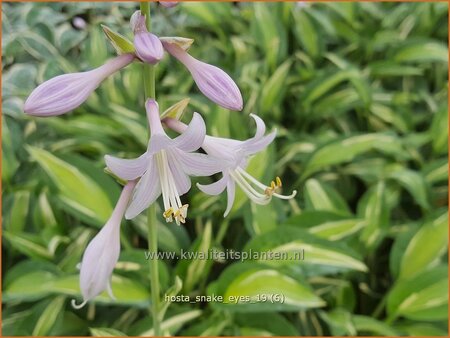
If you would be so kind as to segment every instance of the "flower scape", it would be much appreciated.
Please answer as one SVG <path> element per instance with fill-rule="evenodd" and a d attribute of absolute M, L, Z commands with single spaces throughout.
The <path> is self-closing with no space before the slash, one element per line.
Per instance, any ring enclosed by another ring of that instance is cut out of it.
<path fill-rule="evenodd" d="M 276 130 L 266 134 L 265 122 L 258 115 L 250 114 L 256 124 L 256 133 L 252 138 L 243 141 L 206 135 L 206 125 L 201 115 L 195 112 L 189 124 L 185 124 L 175 117 L 166 116 L 161 120 L 160 108 L 155 98 L 146 98 L 145 107 L 150 133 L 146 152 L 137 158 L 127 159 L 105 154 L 106 167 L 124 186 L 111 217 L 86 248 L 80 266 L 80 288 L 84 300 L 78 305 L 73 299 L 72 304 L 75 308 L 80 308 L 105 290 L 114 298 L 110 282 L 113 270 L 119 258 L 120 248 L 120 226 L 123 218 L 134 219 L 162 196 L 163 210 L 162 216 L 166 222 L 176 222 L 177 226 L 187 222 L 189 205 L 182 202 L 182 197 L 192 189 L 191 177 L 202 177 L 218 174 L 222 177 L 210 185 L 197 184 L 198 189 L 208 195 L 218 195 L 226 190 L 227 202 L 224 217 L 228 215 L 234 203 L 236 184 L 254 204 L 267 205 L 273 197 L 285 200 L 295 198 L 296 190 L 288 195 L 281 194 L 282 183 L 279 176 L 267 186 L 245 171 L 250 157 L 266 149 L 276 137 Z M 29 96 L 24 105 L 25 114 L 40 117 L 50 117 L 68 113 L 83 104 L 105 79 L 134 62 L 140 62 L 155 65 L 163 59 L 165 52 L 174 57 L 187 68 L 200 91 L 213 102 L 226 109 L 240 112 L 244 105 L 241 93 L 237 85 L 224 70 L 196 59 L 187 52 L 193 40 L 180 37 L 159 37 L 147 31 L 145 15 L 137 10 L 130 19 L 130 26 L 134 35 L 133 52 L 126 53 L 120 50 L 120 55 L 94 70 L 57 76 L 39 85 Z M 164 127 L 179 134 L 175 139 L 168 136 Z M 176 2 L 162 2 L 163 6 L 169 8 L 175 6 Z"/>

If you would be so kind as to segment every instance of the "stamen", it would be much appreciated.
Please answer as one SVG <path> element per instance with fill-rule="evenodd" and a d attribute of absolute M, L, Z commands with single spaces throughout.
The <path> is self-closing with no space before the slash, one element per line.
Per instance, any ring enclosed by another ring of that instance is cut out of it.
<path fill-rule="evenodd" d="M 238 167 L 231 175 L 247 195 L 250 199 L 256 203 L 263 204 L 267 204 L 273 196 L 282 199 L 290 199 L 296 196 L 297 191 L 294 190 L 292 194 L 288 195 L 282 195 L 276 192 L 282 187 L 282 183 L 281 178 L 277 176 L 274 181 L 271 181 L 270 186 L 266 186 L 257 180 L 243 169 Z M 264 194 L 257 192 L 249 183 L 249 182 L 262 190 Z"/>
<path fill-rule="evenodd" d="M 182 205 L 176 186 L 175 180 L 169 166 L 166 152 L 163 150 L 155 155 L 157 161 L 161 184 L 161 188 L 162 192 L 165 211 L 163 212 L 163 216 L 167 222 L 171 222 L 175 219 L 178 226 L 181 223 L 185 223 L 187 212 L 188 204 Z"/>
<path fill-rule="evenodd" d="M 282 182 L 280 178 L 280 177 L 277 176 L 276 179 L 276 183 L 279 188 L 283 187 L 282 186 Z"/>

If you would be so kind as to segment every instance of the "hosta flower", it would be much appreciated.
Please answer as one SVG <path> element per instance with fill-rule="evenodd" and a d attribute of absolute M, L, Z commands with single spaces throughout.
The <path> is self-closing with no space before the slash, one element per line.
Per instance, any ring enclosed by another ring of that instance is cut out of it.
<path fill-rule="evenodd" d="M 162 41 L 164 48 L 173 56 L 187 67 L 200 91 L 207 97 L 214 102 L 227 109 L 239 111 L 243 109 L 243 101 L 241 93 L 238 87 L 228 74 L 219 68 L 215 66 L 205 63 L 196 59 L 190 55 L 185 50 L 175 43 L 171 43 L 167 41 Z"/>
<path fill-rule="evenodd" d="M 178 1 L 159 1 L 159 3 L 163 6 L 167 8 L 171 8 L 177 5 L 178 3 Z"/>
<path fill-rule="evenodd" d="M 132 180 L 141 177 L 135 189 L 133 197 L 125 215 L 126 219 L 131 219 L 138 215 L 158 198 L 162 194 L 164 209 L 164 216 L 167 222 L 175 220 L 177 224 L 184 223 L 186 218 L 188 205 L 181 202 L 180 196 L 188 192 L 191 186 L 190 176 L 209 176 L 222 170 L 222 165 L 209 156 L 204 154 L 192 153 L 201 146 L 205 137 L 205 123 L 199 114 L 195 113 L 190 123 L 182 134 L 174 139 L 170 139 L 165 132 L 161 124 L 158 105 L 156 101 L 149 99 L 146 103 L 146 108 L 151 134 L 147 151 L 137 159 L 121 159 L 106 155 L 105 160 L 108 167 L 115 175 L 125 180 Z"/>
<path fill-rule="evenodd" d="M 113 270 L 118 260 L 120 251 L 120 224 L 136 183 L 135 181 L 130 181 L 124 187 L 114 210 L 110 218 L 100 231 L 91 241 L 84 252 L 80 268 L 80 287 L 83 298 L 83 302 L 77 306 L 73 300 L 71 305 L 77 308 L 83 307 L 87 302 L 95 297 L 105 290 L 107 290 L 111 298 L 114 298 L 112 292 L 110 282 Z"/>
<path fill-rule="evenodd" d="M 145 22 L 145 17 L 140 11 L 136 11 L 132 16 L 130 20 L 130 24 L 132 29 L 134 33 L 134 43 L 136 55 L 143 61 L 151 64 L 155 64 L 162 59 L 164 54 L 164 50 L 162 44 L 157 36 L 149 32 L 148 31 Z"/>
<path fill-rule="evenodd" d="M 93 70 L 84 72 L 66 74 L 58 76 L 47 81 L 38 86 L 30 95 L 26 101 L 24 107 L 24 112 L 30 115 L 37 116 L 52 116 L 64 114 L 80 106 L 99 85 L 106 78 L 132 62 L 134 58 L 134 54 L 123 54 L 109 61 L 103 65 Z"/>
<path fill-rule="evenodd" d="M 283 195 L 279 193 L 282 183 L 279 177 L 268 186 L 260 182 L 245 170 L 249 157 L 265 149 L 274 139 L 276 135 L 276 130 L 264 136 L 265 132 L 265 125 L 262 119 L 252 113 L 250 116 L 255 120 L 257 128 L 255 136 L 245 141 L 240 141 L 231 139 L 207 136 L 205 137 L 202 147 L 206 153 L 226 164 L 226 168 L 222 171 L 223 177 L 216 182 L 208 185 L 197 184 L 200 190 L 210 195 L 217 195 L 227 189 L 227 207 L 223 217 L 227 216 L 231 209 L 235 198 L 235 185 L 237 184 L 253 202 L 262 205 L 268 204 L 273 197 L 284 199 L 290 199 L 296 196 L 296 190 L 290 195 Z M 170 128 L 178 132 L 182 132 L 187 127 L 181 122 L 174 119 L 166 119 L 165 122 Z"/>

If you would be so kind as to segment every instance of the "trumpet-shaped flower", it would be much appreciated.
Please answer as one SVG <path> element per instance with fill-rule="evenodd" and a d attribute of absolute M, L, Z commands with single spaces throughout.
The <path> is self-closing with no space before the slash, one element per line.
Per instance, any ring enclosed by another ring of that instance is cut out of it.
<path fill-rule="evenodd" d="M 205 137 L 202 147 L 207 154 L 226 164 L 226 168 L 222 172 L 223 176 L 220 180 L 208 185 L 197 184 L 198 188 L 205 193 L 211 195 L 218 195 L 227 189 L 227 207 L 223 217 L 228 215 L 234 202 L 236 184 L 241 188 L 251 201 L 261 205 L 265 205 L 269 203 L 273 196 L 282 199 L 290 199 L 295 197 L 296 191 L 289 195 L 283 195 L 278 192 L 282 185 L 281 180 L 279 177 L 268 186 L 260 182 L 245 170 L 249 157 L 265 149 L 274 139 L 276 135 L 276 130 L 265 136 L 265 125 L 262 119 L 252 113 L 250 116 L 255 120 L 257 128 L 254 137 L 244 141 L 240 141 L 231 139 L 207 136 Z M 177 120 L 169 118 L 165 120 L 166 125 L 177 132 L 181 132 L 186 129 L 186 125 Z"/>
<path fill-rule="evenodd" d="M 90 300 L 97 296 L 106 289 L 112 299 L 113 297 L 110 282 L 113 270 L 118 260 L 120 251 L 120 224 L 136 183 L 135 181 L 130 181 L 124 187 L 114 210 L 110 218 L 101 230 L 91 241 L 84 252 L 80 268 L 80 287 L 83 298 L 83 302 L 77 306 L 73 300 L 71 305 L 76 308 L 81 308 Z"/>
<path fill-rule="evenodd" d="M 171 43 L 168 41 L 162 41 L 164 48 L 173 56 L 187 67 L 200 91 L 207 97 L 214 102 L 227 109 L 239 111 L 243 109 L 243 101 L 241 93 L 238 87 L 228 74 L 219 68 L 215 66 L 205 63 L 196 59 L 190 55 L 185 50 L 175 43 Z"/>
<path fill-rule="evenodd" d="M 24 112 L 29 115 L 46 117 L 64 114 L 80 106 L 99 85 L 106 78 L 132 62 L 134 58 L 134 54 L 123 54 L 109 61 L 103 65 L 93 70 L 84 72 L 66 74 L 58 76 L 47 81 L 38 86 L 30 95 L 26 101 L 24 107 Z"/>
<path fill-rule="evenodd" d="M 199 114 L 195 113 L 190 123 L 182 134 L 174 139 L 170 139 L 165 132 L 161 124 L 158 105 L 156 101 L 149 99 L 146 103 L 146 108 L 151 134 L 147 151 L 137 159 L 121 159 L 106 155 L 105 160 L 108 167 L 115 175 L 125 180 L 132 180 L 141 177 L 136 187 L 130 204 L 125 214 L 126 219 L 134 218 L 150 205 L 162 194 L 164 209 L 163 215 L 168 223 L 175 219 L 177 224 L 184 223 L 186 218 L 188 205 L 181 202 L 180 196 L 188 192 L 191 186 L 190 176 L 208 176 L 221 171 L 224 165 L 205 154 L 192 153 L 201 146 L 205 137 L 205 123 Z"/>
<path fill-rule="evenodd" d="M 147 63 L 154 64 L 158 62 L 162 59 L 164 54 L 164 50 L 162 44 L 157 36 L 149 32 L 148 31 L 145 22 L 145 16 L 141 14 L 141 11 L 137 10 L 132 16 L 130 20 L 130 24 L 132 29 L 134 33 L 134 43 L 136 55 L 143 61 Z"/>

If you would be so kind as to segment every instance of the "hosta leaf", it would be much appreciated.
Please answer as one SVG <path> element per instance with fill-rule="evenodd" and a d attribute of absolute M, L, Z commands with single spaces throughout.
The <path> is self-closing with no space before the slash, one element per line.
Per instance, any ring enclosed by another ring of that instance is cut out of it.
<path fill-rule="evenodd" d="M 54 325 L 58 315 L 62 314 L 66 298 L 66 297 L 62 296 L 58 296 L 51 301 L 47 306 L 40 316 L 33 330 L 33 336 L 46 336 L 50 331 Z"/>
<path fill-rule="evenodd" d="M 91 335 L 95 337 L 121 337 L 126 336 L 124 333 L 118 330 L 110 328 L 90 328 Z"/>
<path fill-rule="evenodd" d="M 310 234 L 305 231 L 289 226 L 283 226 L 259 236 L 255 237 L 246 245 L 244 250 L 248 255 L 248 257 L 253 258 L 252 254 L 254 252 L 258 253 L 261 257 L 255 257 L 254 259 L 262 263 L 275 267 L 284 265 L 319 266 L 328 267 L 337 270 L 346 270 L 351 269 L 359 271 L 367 271 L 367 268 L 357 255 L 349 249 L 339 244 L 322 239 Z M 268 253 L 279 256 L 271 259 L 268 255 L 263 255 L 260 253 Z"/>
<path fill-rule="evenodd" d="M 265 113 L 270 112 L 283 100 L 285 93 L 287 77 L 291 66 L 291 61 L 287 60 L 277 68 L 275 72 L 271 76 L 264 84 L 262 88 L 260 105 L 261 109 L 261 113 Z"/>
<path fill-rule="evenodd" d="M 393 60 L 399 62 L 423 62 L 421 63 L 436 61 L 444 62 L 448 62 L 448 51 L 447 47 L 443 44 L 431 41 L 421 41 L 419 42 L 409 43 L 397 49 L 393 56 Z"/>
<path fill-rule="evenodd" d="M 315 179 L 309 179 L 305 184 L 305 188 L 304 193 L 306 201 L 307 206 L 315 210 L 328 211 L 343 215 L 350 215 L 351 213 L 344 199 L 340 196 L 338 192 L 331 187 Z"/>
<path fill-rule="evenodd" d="M 45 150 L 29 146 L 27 149 L 31 155 L 47 173 L 57 187 L 61 198 L 65 203 L 71 207 L 71 211 L 77 216 L 81 213 L 98 225 L 103 224 L 109 217 L 112 211 L 111 203 L 104 191 L 90 178 L 75 167 L 68 163 L 58 158 Z"/>
<path fill-rule="evenodd" d="M 366 134 L 362 135 L 354 136 L 334 141 L 319 148 L 314 152 L 306 163 L 305 168 L 302 174 L 302 178 L 304 179 L 316 172 L 330 166 L 348 162 L 353 160 L 356 157 L 361 154 L 374 150 L 390 153 L 401 153 L 401 148 L 396 137 L 391 135 L 381 134 Z"/>
<path fill-rule="evenodd" d="M 397 282 L 388 295 L 387 304 L 387 310 L 390 317 L 393 318 L 401 316 L 414 320 L 422 320 L 426 321 L 435 320 L 442 320 L 447 319 L 448 313 L 448 267 L 441 266 L 428 271 L 424 271 L 414 277 L 407 279 L 403 279 Z"/>
<path fill-rule="evenodd" d="M 410 278 L 422 272 L 440 256 L 448 245 L 448 214 L 446 213 L 421 227 L 409 242 L 401 261 L 399 278 L 406 279 Z"/>
<path fill-rule="evenodd" d="M 421 207 L 428 210 L 430 206 L 429 202 L 428 191 L 427 183 L 421 173 L 407 169 L 396 171 L 389 176 L 395 180 L 406 189 Z"/>
<path fill-rule="evenodd" d="M 213 305 L 229 311 L 246 312 L 295 311 L 300 309 L 320 307 L 326 305 L 323 301 L 311 291 L 308 285 L 293 278 L 274 269 L 262 266 L 255 263 L 239 263 L 231 266 L 222 273 L 216 285 L 216 294 L 223 297 L 223 302 L 213 303 Z"/>

